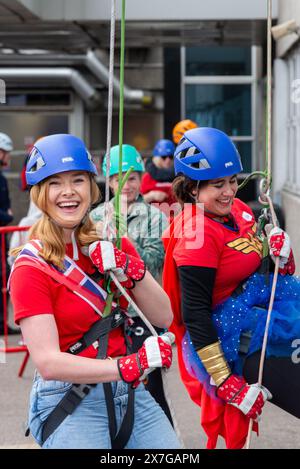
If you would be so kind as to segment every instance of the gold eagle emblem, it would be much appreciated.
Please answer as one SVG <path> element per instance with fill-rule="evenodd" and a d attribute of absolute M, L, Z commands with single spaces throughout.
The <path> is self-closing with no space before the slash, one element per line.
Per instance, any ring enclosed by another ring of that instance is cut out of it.
<path fill-rule="evenodd" d="M 263 250 L 262 243 L 256 236 L 256 223 L 251 228 L 252 232 L 247 232 L 248 237 L 241 237 L 231 242 L 227 243 L 227 246 L 245 254 L 248 254 L 252 252 L 256 252 L 262 259 Z"/>

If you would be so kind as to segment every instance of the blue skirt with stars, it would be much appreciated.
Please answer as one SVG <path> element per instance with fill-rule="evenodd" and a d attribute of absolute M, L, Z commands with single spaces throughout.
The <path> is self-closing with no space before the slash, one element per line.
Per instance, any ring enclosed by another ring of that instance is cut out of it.
<path fill-rule="evenodd" d="M 273 274 L 267 277 L 262 274 L 254 273 L 243 286 L 242 292 L 237 296 L 231 296 L 223 303 L 218 305 L 213 311 L 213 321 L 226 358 L 233 372 L 238 374 L 242 374 L 243 359 L 240 353 L 240 342 L 242 333 L 250 333 L 251 339 L 248 354 L 249 355 L 261 349 L 264 335 L 267 313 L 272 286 Z M 294 347 L 296 347 L 295 339 L 300 339 L 300 277 L 283 276 L 279 275 L 277 283 L 275 298 L 269 329 L 266 356 L 291 356 Z M 188 331 L 183 339 L 183 357 L 188 372 L 202 383 L 210 395 L 212 390 L 210 378 L 200 360 L 191 342 Z"/>

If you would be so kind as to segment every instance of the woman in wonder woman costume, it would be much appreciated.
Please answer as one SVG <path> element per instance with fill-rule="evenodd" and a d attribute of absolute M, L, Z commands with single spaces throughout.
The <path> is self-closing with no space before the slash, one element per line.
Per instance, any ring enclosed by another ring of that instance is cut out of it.
<path fill-rule="evenodd" d="M 176 217 L 164 236 L 166 255 L 164 271 L 164 287 L 171 300 L 174 318 L 171 328 L 176 336 L 181 377 L 191 397 L 201 408 L 201 423 L 208 437 L 207 448 L 215 448 L 219 434 L 225 438 L 227 448 L 242 448 L 245 442 L 250 418 L 255 420 L 253 429 L 257 431 L 257 420 L 267 399 L 296 417 L 300 418 L 300 367 L 292 358 L 296 339 L 300 337 L 300 281 L 293 276 L 295 266 L 288 235 L 279 228 L 273 228 L 267 236 L 271 258 L 280 257 L 280 268 L 270 328 L 262 387 L 257 384 L 259 361 L 272 283 L 272 274 L 261 273 L 262 257 L 262 241 L 257 235 L 257 226 L 251 209 L 235 196 L 238 188 L 237 175 L 242 169 L 239 153 L 227 135 L 214 128 L 198 128 L 185 132 L 175 152 L 175 172 L 177 176 L 173 184 L 175 195 L 183 206 L 182 212 Z"/>

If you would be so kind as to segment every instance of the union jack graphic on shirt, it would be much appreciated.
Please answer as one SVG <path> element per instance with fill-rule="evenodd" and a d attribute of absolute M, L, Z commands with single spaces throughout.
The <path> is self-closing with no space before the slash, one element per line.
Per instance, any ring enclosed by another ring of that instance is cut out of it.
<path fill-rule="evenodd" d="M 61 270 L 52 264 L 48 263 L 38 254 L 42 247 L 41 241 L 33 240 L 26 244 L 15 261 L 8 281 L 8 289 L 11 276 L 13 272 L 17 267 L 23 265 L 30 266 L 37 268 L 50 276 L 59 283 L 63 284 L 89 304 L 100 316 L 102 316 L 106 301 L 107 293 L 82 270 L 72 259 L 67 256 L 64 257 L 63 264 L 63 269 Z"/>

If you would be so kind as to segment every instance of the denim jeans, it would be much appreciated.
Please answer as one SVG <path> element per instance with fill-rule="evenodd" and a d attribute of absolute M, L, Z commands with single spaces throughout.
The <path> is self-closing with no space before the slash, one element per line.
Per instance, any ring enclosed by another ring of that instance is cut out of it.
<path fill-rule="evenodd" d="M 103 385 L 99 384 L 90 390 L 90 392 L 82 401 L 72 414 L 68 416 L 44 443 L 42 447 L 46 449 L 111 449 L 111 444 L 109 434 L 108 418 L 104 394 Z M 134 422 L 133 431 L 125 448 L 129 449 L 180 449 L 180 444 L 174 431 L 167 417 L 159 406 L 141 383 L 135 391 Z M 30 397 L 29 424 L 31 432 L 37 443 L 41 446 L 42 425 L 48 416 L 71 387 L 71 383 L 50 380 L 46 382 L 36 373 Z M 112 385 L 117 423 L 118 428 L 125 413 L 128 398 L 127 391 L 127 386 L 123 381 L 111 383 Z"/>

